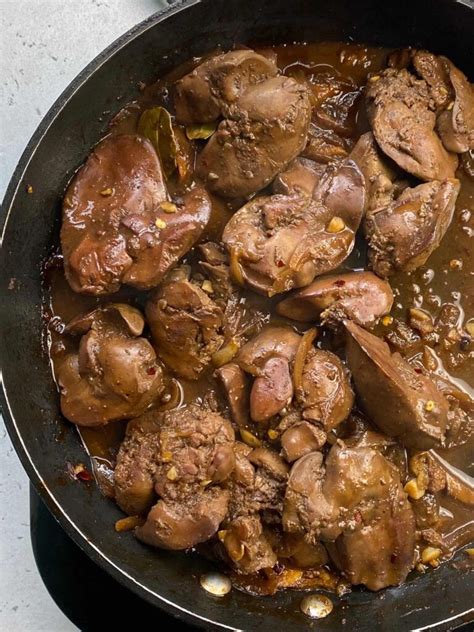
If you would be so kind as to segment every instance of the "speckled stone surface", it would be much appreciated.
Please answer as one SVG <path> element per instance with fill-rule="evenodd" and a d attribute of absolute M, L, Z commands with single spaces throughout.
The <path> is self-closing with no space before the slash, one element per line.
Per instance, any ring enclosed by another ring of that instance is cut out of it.
<path fill-rule="evenodd" d="M 171 2 L 159 0 L 0 0 L 0 199 L 2 199 L 9 180 L 23 149 L 45 113 L 76 74 L 105 47 L 129 28 Z M 3 424 L 0 418 L 0 630 L 11 632 L 68 632 L 76 629 L 56 606 L 44 587 L 35 565 L 29 535 L 29 503 L 28 480 L 12 447 Z"/>

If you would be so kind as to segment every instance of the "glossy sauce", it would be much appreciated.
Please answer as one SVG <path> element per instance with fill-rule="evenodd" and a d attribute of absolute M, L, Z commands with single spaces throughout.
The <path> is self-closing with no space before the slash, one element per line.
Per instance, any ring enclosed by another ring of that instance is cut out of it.
<path fill-rule="evenodd" d="M 474 321 L 474 277 L 473 244 L 474 182 L 460 168 L 458 175 L 462 184 L 453 221 L 440 246 L 423 266 L 412 273 L 399 273 L 389 279 L 394 292 L 393 323 L 377 326 L 375 333 L 388 339 L 396 329 L 398 321 L 406 324 L 408 308 L 416 307 L 427 311 L 435 321 L 444 306 L 451 305 L 457 316 L 437 342 L 424 352 L 423 340 L 400 352 L 415 363 L 431 362 L 435 372 L 469 395 L 473 396 L 473 344 L 465 329 L 466 323 Z M 365 84 L 369 72 L 375 72 L 385 65 L 387 50 L 338 43 L 302 44 L 274 47 L 281 70 L 297 79 L 303 75 L 312 83 L 315 103 L 325 115 L 334 117 L 343 110 L 348 143 L 353 144 L 360 134 L 368 129 L 363 103 L 361 86 Z M 74 316 L 110 299 L 75 294 L 69 287 L 64 277 L 60 257 L 55 257 L 46 277 L 48 286 L 47 310 L 50 354 L 53 365 L 65 352 L 69 343 L 61 334 L 65 324 Z M 125 422 L 117 422 L 100 429 L 77 429 L 92 459 L 96 476 L 104 492 L 110 492 L 115 455 L 124 434 Z M 172 109 L 168 87 L 170 82 L 191 69 L 196 60 L 174 71 L 167 77 L 144 89 L 139 99 L 125 108 L 110 123 L 110 134 L 134 132 L 141 112 L 151 106 L 160 105 Z M 198 401 L 210 396 L 220 397 L 210 369 L 196 382 L 177 381 L 170 376 L 167 388 L 168 401 L 162 404 L 163 408 Z M 272 312 L 280 297 L 272 300 L 244 291 L 238 308 L 241 313 L 241 328 L 248 328 L 248 334 L 256 332 L 264 323 L 283 320 Z M 473 519 L 472 507 L 463 505 L 444 494 L 439 494 L 439 502 L 452 517 L 443 521 L 442 533 L 452 533 Z M 239 205 L 214 198 L 212 219 L 205 239 L 218 239 L 228 219 Z M 472 439 L 462 447 L 438 451 L 446 460 L 470 474 L 474 474 L 474 445 Z M 366 267 L 364 239 L 359 238 L 352 254 L 344 263 L 340 270 L 360 270 Z M 113 301 L 124 300 L 143 307 L 147 295 L 128 288 L 123 288 L 113 296 Z M 317 344 L 338 351 L 341 341 L 321 330 Z M 256 582 L 240 579 L 247 590 L 259 592 Z M 186 261 L 193 265 L 194 260 L 191 252 Z M 325 579 L 327 585 L 334 581 Z"/>

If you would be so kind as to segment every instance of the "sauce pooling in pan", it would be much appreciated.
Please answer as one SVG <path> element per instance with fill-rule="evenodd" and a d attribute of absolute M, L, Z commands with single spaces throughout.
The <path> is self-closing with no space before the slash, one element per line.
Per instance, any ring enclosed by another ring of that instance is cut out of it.
<path fill-rule="evenodd" d="M 356 584 L 375 590 L 402 583 L 412 569 L 423 572 L 442 563 L 474 539 L 473 399 L 474 303 L 473 295 L 474 95 L 468 80 L 448 59 L 417 50 L 391 51 L 334 42 L 220 52 L 189 62 L 142 91 L 141 96 L 114 117 L 105 136 L 70 183 L 64 197 L 60 255 L 50 261 L 47 269 L 50 354 L 65 416 L 74 423 L 91 458 L 98 485 L 129 515 L 116 528 L 131 529 L 144 544 L 170 549 L 195 548 L 215 560 L 239 588 L 265 595 L 285 588 L 324 588 L 341 592 Z"/>

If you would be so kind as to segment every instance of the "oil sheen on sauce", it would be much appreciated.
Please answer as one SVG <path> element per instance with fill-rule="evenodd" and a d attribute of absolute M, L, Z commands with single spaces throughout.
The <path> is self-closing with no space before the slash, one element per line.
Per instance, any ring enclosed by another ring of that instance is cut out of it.
<path fill-rule="evenodd" d="M 474 323 L 474 282 L 473 245 L 474 182 L 461 168 L 457 175 L 462 185 L 452 223 L 440 246 L 422 267 L 411 273 L 399 273 L 389 279 L 396 298 L 391 314 L 393 321 L 379 324 L 374 332 L 394 342 L 398 339 L 397 328 L 408 322 L 408 310 L 413 307 L 427 311 L 435 321 L 443 309 L 450 315 L 440 342 L 426 349 L 419 340 L 399 350 L 414 363 L 422 363 L 467 396 L 472 396 L 474 346 L 465 334 L 467 323 Z M 355 141 L 368 127 L 364 111 L 361 86 L 365 84 L 368 73 L 379 70 L 385 63 L 387 50 L 333 42 L 316 44 L 286 45 L 273 48 L 281 71 L 298 79 L 305 75 L 312 84 L 315 101 L 324 103 L 329 112 L 343 112 L 347 134 Z M 48 290 L 46 314 L 49 320 L 49 347 L 52 364 L 65 352 L 67 343 L 60 335 L 64 325 L 74 316 L 108 300 L 76 294 L 69 287 L 63 275 L 61 257 L 57 256 L 51 260 L 46 279 Z M 115 455 L 124 434 L 125 422 L 117 422 L 100 429 L 77 428 L 92 461 L 97 480 L 106 494 L 110 494 Z M 168 84 L 192 68 L 193 62 L 176 69 L 167 77 L 144 89 L 140 97 L 117 114 L 111 122 L 109 133 L 135 132 L 140 112 L 151 106 L 162 105 L 171 109 Z M 168 390 L 170 396 L 164 408 L 200 400 L 216 390 L 211 369 L 196 382 L 177 381 L 169 375 Z M 250 292 L 244 293 L 239 308 L 242 312 L 242 326 L 256 331 L 262 324 L 281 319 L 272 313 L 276 300 L 262 298 Z M 473 519 L 472 507 L 465 506 L 440 493 L 438 500 L 448 518 L 441 529 L 445 534 L 454 533 Z M 439 451 L 441 456 L 470 475 L 474 475 L 473 439 L 461 447 Z M 212 220 L 206 238 L 217 240 L 235 207 L 214 196 Z M 352 254 L 341 267 L 342 271 L 363 269 L 365 265 L 365 244 L 360 239 Z M 123 287 L 112 299 L 129 301 L 138 306 L 144 306 L 145 294 Z M 324 331 L 318 340 L 319 347 L 329 345 Z M 189 264 L 193 262 L 192 253 L 188 257 Z"/>

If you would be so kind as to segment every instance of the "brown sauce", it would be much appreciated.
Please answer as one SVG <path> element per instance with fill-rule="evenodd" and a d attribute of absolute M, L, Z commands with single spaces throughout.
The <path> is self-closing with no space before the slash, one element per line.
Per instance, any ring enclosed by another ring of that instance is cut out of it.
<path fill-rule="evenodd" d="M 425 350 L 422 339 L 399 350 L 413 362 L 434 363 L 434 372 L 468 395 L 473 396 L 474 369 L 472 341 L 465 336 L 465 323 L 474 322 L 474 267 L 472 242 L 474 233 L 474 182 L 460 169 L 457 175 L 462 184 L 453 221 L 440 246 L 423 266 L 412 273 L 399 273 L 389 279 L 396 298 L 392 312 L 393 322 L 377 325 L 376 333 L 390 341 L 399 323 L 408 324 L 408 309 L 414 307 L 424 309 L 435 321 L 447 305 L 454 315 L 437 342 Z M 296 78 L 304 73 L 313 86 L 315 98 L 323 103 L 328 114 L 342 107 L 347 109 L 348 127 L 352 129 L 351 142 L 368 129 L 361 94 L 369 72 L 375 72 L 385 64 L 387 50 L 337 43 L 315 44 L 285 45 L 274 48 L 280 69 Z M 60 258 L 56 258 L 56 264 L 49 270 L 47 279 L 48 287 L 49 346 L 52 365 L 63 354 L 68 343 L 61 334 L 64 324 L 75 316 L 111 299 L 81 295 L 72 291 L 64 277 Z M 91 458 L 99 482 L 110 481 L 116 453 L 124 434 L 126 422 L 117 422 L 98 429 L 77 428 L 78 432 Z M 140 113 L 148 107 L 159 105 L 170 107 L 167 84 L 191 68 L 189 63 L 153 85 L 145 88 L 137 101 L 124 108 L 111 122 L 110 134 L 135 132 Z M 196 382 L 177 381 L 169 376 L 170 405 L 198 402 L 213 393 L 219 394 L 210 369 Z M 245 291 L 239 308 L 242 312 L 241 325 L 255 332 L 265 323 L 282 319 L 272 312 L 276 301 Z M 438 502 L 444 509 L 443 534 L 452 534 L 473 520 L 472 507 L 460 503 L 440 492 Z M 461 447 L 438 451 L 444 458 L 470 475 L 474 474 L 474 443 L 472 439 Z M 236 206 L 214 197 L 212 220 L 206 239 L 218 238 Z M 359 270 L 365 268 L 365 245 L 361 238 L 348 260 L 343 263 L 342 270 Z M 143 308 L 145 295 L 129 288 L 123 288 L 113 296 L 113 301 L 124 300 Z M 323 331 L 318 338 L 318 346 L 337 345 L 337 340 Z M 256 583 L 242 581 L 249 592 L 261 592 Z M 192 252 L 187 259 L 192 263 Z M 107 484 L 101 485 L 107 492 Z"/>

